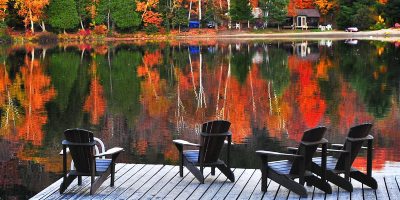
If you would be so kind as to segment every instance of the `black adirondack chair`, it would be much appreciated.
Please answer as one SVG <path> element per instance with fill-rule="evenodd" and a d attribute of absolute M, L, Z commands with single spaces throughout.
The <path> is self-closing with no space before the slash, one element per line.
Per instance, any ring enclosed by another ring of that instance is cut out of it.
<path fill-rule="evenodd" d="M 295 153 L 291 154 L 260 150 L 255 152 L 261 157 L 262 164 L 261 167 L 262 176 L 261 185 L 261 191 L 267 191 L 267 179 L 269 178 L 279 184 L 294 192 L 302 197 L 307 197 L 307 192 L 304 186 L 305 181 L 308 185 L 312 185 L 329 194 L 333 193 L 330 185 L 326 182 L 324 173 L 321 173 L 320 178 L 314 175 L 307 170 L 311 167 L 312 159 L 319 146 L 323 146 L 321 151 L 322 155 L 321 159 L 322 165 L 326 164 L 326 158 L 327 140 L 322 137 L 326 131 L 326 127 L 316 127 L 318 128 L 311 129 L 304 132 L 301 142 L 297 148 L 292 148 L 291 150 L 295 149 Z M 292 159 L 272 162 L 268 162 L 269 156 L 278 156 L 289 157 Z M 299 182 L 294 181 L 298 178 Z M 322 167 L 322 172 L 324 171 L 324 167 Z"/>
<path fill-rule="evenodd" d="M 327 167 L 326 176 L 327 180 L 352 193 L 353 189 L 352 185 L 350 182 L 350 177 L 355 179 L 373 189 L 377 189 L 377 184 L 376 180 L 372 176 L 372 170 L 373 136 L 369 135 L 369 133 L 373 125 L 369 123 L 364 124 L 358 125 L 353 127 L 349 129 L 348 135 L 345 141 L 344 145 L 340 144 L 332 144 L 332 147 L 338 147 L 341 149 L 328 149 L 328 152 L 332 152 L 338 154 L 336 155 L 327 157 Z M 352 166 L 353 162 L 362 148 L 367 150 L 367 175 Z M 320 162 L 318 158 L 314 158 L 311 170 L 313 172 L 316 174 L 321 174 L 321 169 Z M 343 173 L 345 176 L 344 178 L 338 175 Z M 367 147 L 363 147 L 363 143 L 367 143 Z"/>
<path fill-rule="evenodd" d="M 235 178 L 233 173 L 230 169 L 230 161 L 229 163 L 230 156 L 231 136 L 232 134 L 229 129 L 231 123 L 227 121 L 221 120 L 217 120 L 215 121 L 211 121 L 203 124 L 202 127 L 200 140 L 200 144 L 196 144 L 192 143 L 182 140 L 172 140 L 175 144 L 179 151 L 180 157 L 180 176 L 183 177 L 183 166 L 185 166 L 196 178 L 200 183 L 204 183 L 204 179 L 203 172 L 204 167 L 211 167 L 211 174 L 215 176 L 215 167 L 217 167 L 230 181 L 234 182 Z M 224 144 L 227 138 L 227 165 L 223 160 L 219 159 L 221 150 Z M 190 146 L 199 148 L 199 150 L 184 150 L 183 146 Z M 200 166 L 199 170 L 196 166 Z"/>
<path fill-rule="evenodd" d="M 114 186 L 115 168 L 115 162 L 118 156 L 124 149 L 117 147 L 108 150 L 108 151 L 96 155 L 95 151 L 96 141 L 94 140 L 93 133 L 89 131 L 81 129 L 69 129 L 63 132 L 66 139 L 62 141 L 63 148 L 62 152 L 63 158 L 63 181 L 60 186 L 60 193 L 62 194 L 72 182 L 76 178 L 78 177 L 78 185 L 82 185 L 82 176 L 91 176 L 91 182 L 90 195 L 94 194 L 95 192 L 111 173 L 111 181 L 110 186 Z M 71 169 L 67 174 L 67 153 L 71 154 L 75 169 Z M 105 156 L 111 156 L 111 159 L 98 159 Z M 99 175 L 99 178 L 94 178 Z"/>

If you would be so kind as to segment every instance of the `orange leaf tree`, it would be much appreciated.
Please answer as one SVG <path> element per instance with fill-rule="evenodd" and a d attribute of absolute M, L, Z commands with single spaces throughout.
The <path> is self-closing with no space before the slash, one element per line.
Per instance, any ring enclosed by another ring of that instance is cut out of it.
<path fill-rule="evenodd" d="M 140 0 L 136 0 L 136 11 L 141 12 L 142 12 L 142 16 L 141 16 L 143 23 L 144 21 L 144 26 L 148 26 L 148 25 L 152 24 L 158 27 L 161 25 L 162 21 L 162 16 L 156 10 L 159 3 L 159 0 L 148 0 L 144 1 Z"/>
<path fill-rule="evenodd" d="M 18 10 L 18 15 L 24 18 L 24 23 L 27 27 L 30 23 L 30 28 L 32 33 L 34 33 L 34 23 L 39 21 L 43 19 L 44 12 L 44 8 L 49 4 L 49 0 L 15 0 L 14 8 Z"/>
<path fill-rule="evenodd" d="M 8 0 L 0 0 L 0 20 L 4 22 L 6 16 L 7 6 Z"/>
<path fill-rule="evenodd" d="M 325 17 L 329 12 L 338 7 L 338 2 L 335 0 L 314 0 L 314 3 L 318 9 L 320 11 L 321 15 Z"/>

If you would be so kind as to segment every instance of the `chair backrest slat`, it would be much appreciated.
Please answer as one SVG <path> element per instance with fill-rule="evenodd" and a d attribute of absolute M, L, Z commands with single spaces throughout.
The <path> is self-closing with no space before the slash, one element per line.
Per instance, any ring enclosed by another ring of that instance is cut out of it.
<path fill-rule="evenodd" d="M 360 138 L 364 138 L 368 136 L 370 131 L 372 127 L 372 123 L 363 123 L 365 124 L 358 125 L 350 128 L 347 139 L 348 138 L 356 138 L 354 139 Z M 351 145 L 351 149 L 350 166 L 352 165 L 359 152 L 360 151 L 362 146 L 365 141 L 361 140 L 357 141 L 350 141 L 346 139 L 345 143 L 342 149 L 342 150 L 346 150 L 348 147 L 348 145 Z M 335 169 L 340 170 L 344 170 L 345 168 L 346 155 L 342 154 L 340 154 Z"/>
<path fill-rule="evenodd" d="M 310 167 L 311 165 L 312 159 L 317 149 L 317 148 L 322 144 L 317 142 L 324 140 L 323 139 L 323 137 L 327 129 L 327 128 L 322 126 L 316 128 L 310 129 L 304 132 L 303 136 L 300 143 L 296 154 L 304 156 L 305 168 L 306 169 Z M 299 166 L 301 162 L 299 158 L 294 158 L 293 161 L 292 167 L 290 173 L 293 174 L 298 174 L 299 172 Z M 309 146 L 310 143 L 315 143 L 310 145 Z"/>
<path fill-rule="evenodd" d="M 206 134 L 202 134 L 200 140 L 200 146 L 201 144 L 200 150 L 199 163 L 212 163 L 217 161 L 220 155 L 221 150 L 223 146 L 225 140 L 228 136 L 226 133 L 228 132 L 231 124 L 229 121 L 221 120 L 217 120 L 213 121 L 207 122 L 202 125 L 202 133 L 208 133 Z"/>
<path fill-rule="evenodd" d="M 90 173 L 91 169 L 91 159 L 93 159 L 94 151 L 94 147 L 92 146 L 77 146 L 73 145 L 75 146 L 69 146 L 70 152 L 75 165 L 76 171 L 84 173 Z M 67 141 L 75 143 L 89 143 L 94 141 L 93 133 L 87 130 L 81 129 L 69 129 L 63 132 Z"/>

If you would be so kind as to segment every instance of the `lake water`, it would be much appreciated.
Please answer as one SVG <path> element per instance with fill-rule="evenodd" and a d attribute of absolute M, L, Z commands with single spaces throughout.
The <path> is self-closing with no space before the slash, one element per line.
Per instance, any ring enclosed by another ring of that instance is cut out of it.
<path fill-rule="evenodd" d="M 126 150 L 120 157 L 119 162 L 140 163 L 177 164 L 178 155 L 172 140 L 178 138 L 196 142 L 199 135 L 199 128 L 202 122 L 215 119 L 225 119 L 232 122 L 231 130 L 233 134 L 232 167 L 257 168 L 260 162 L 254 151 L 259 149 L 285 151 L 285 147 L 295 145 L 300 139 L 304 130 L 322 125 L 328 127 L 326 138 L 333 143 L 343 143 L 349 127 L 366 122 L 373 122 L 374 148 L 374 173 L 389 171 L 400 174 L 400 44 L 392 42 L 343 40 L 335 41 L 246 41 L 238 42 L 203 40 L 191 42 L 112 44 L 73 44 L 53 46 L 17 45 L 0 48 L 0 198 L 26 198 L 32 196 L 61 177 L 62 159 L 59 155 L 64 129 L 77 127 L 89 129 L 106 142 L 107 147 L 120 146 Z M 365 169 L 366 159 L 365 154 L 355 161 L 355 166 Z"/>

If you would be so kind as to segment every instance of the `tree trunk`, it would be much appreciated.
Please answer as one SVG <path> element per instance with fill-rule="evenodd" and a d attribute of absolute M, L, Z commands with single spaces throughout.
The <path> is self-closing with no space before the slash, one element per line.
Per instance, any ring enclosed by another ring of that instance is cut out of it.
<path fill-rule="evenodd" d="M 33 20 L 32 13 L 31 9 L 29 7 L 29 12 L 30 22 L 31 28 L 31 32 L 34 33 L 34 24 Z"/>
<path fill-rule="evenodd" d="M 108 9 L 107 20 L 107 26 L 109 32 L 110 29 L 110 9 Z"/>
<path fill-rule="evenodd" d="M 191 12 L 192 5 L 192 1 L 190 1 L 189 8 L 188 16 L 188 20 L 190 20 Z"/>
<path fill-rule="evenodd" d="M 40 27 L 42 28 L 42 32 L 47 32 L 44 21 L 41 21 L 41 23 Z"/>
<path fill-rule="evenodd" d="M 85 30 L 82 19 L 80 17 L 80 23 L 82 31 L 83 30 Z"/>

